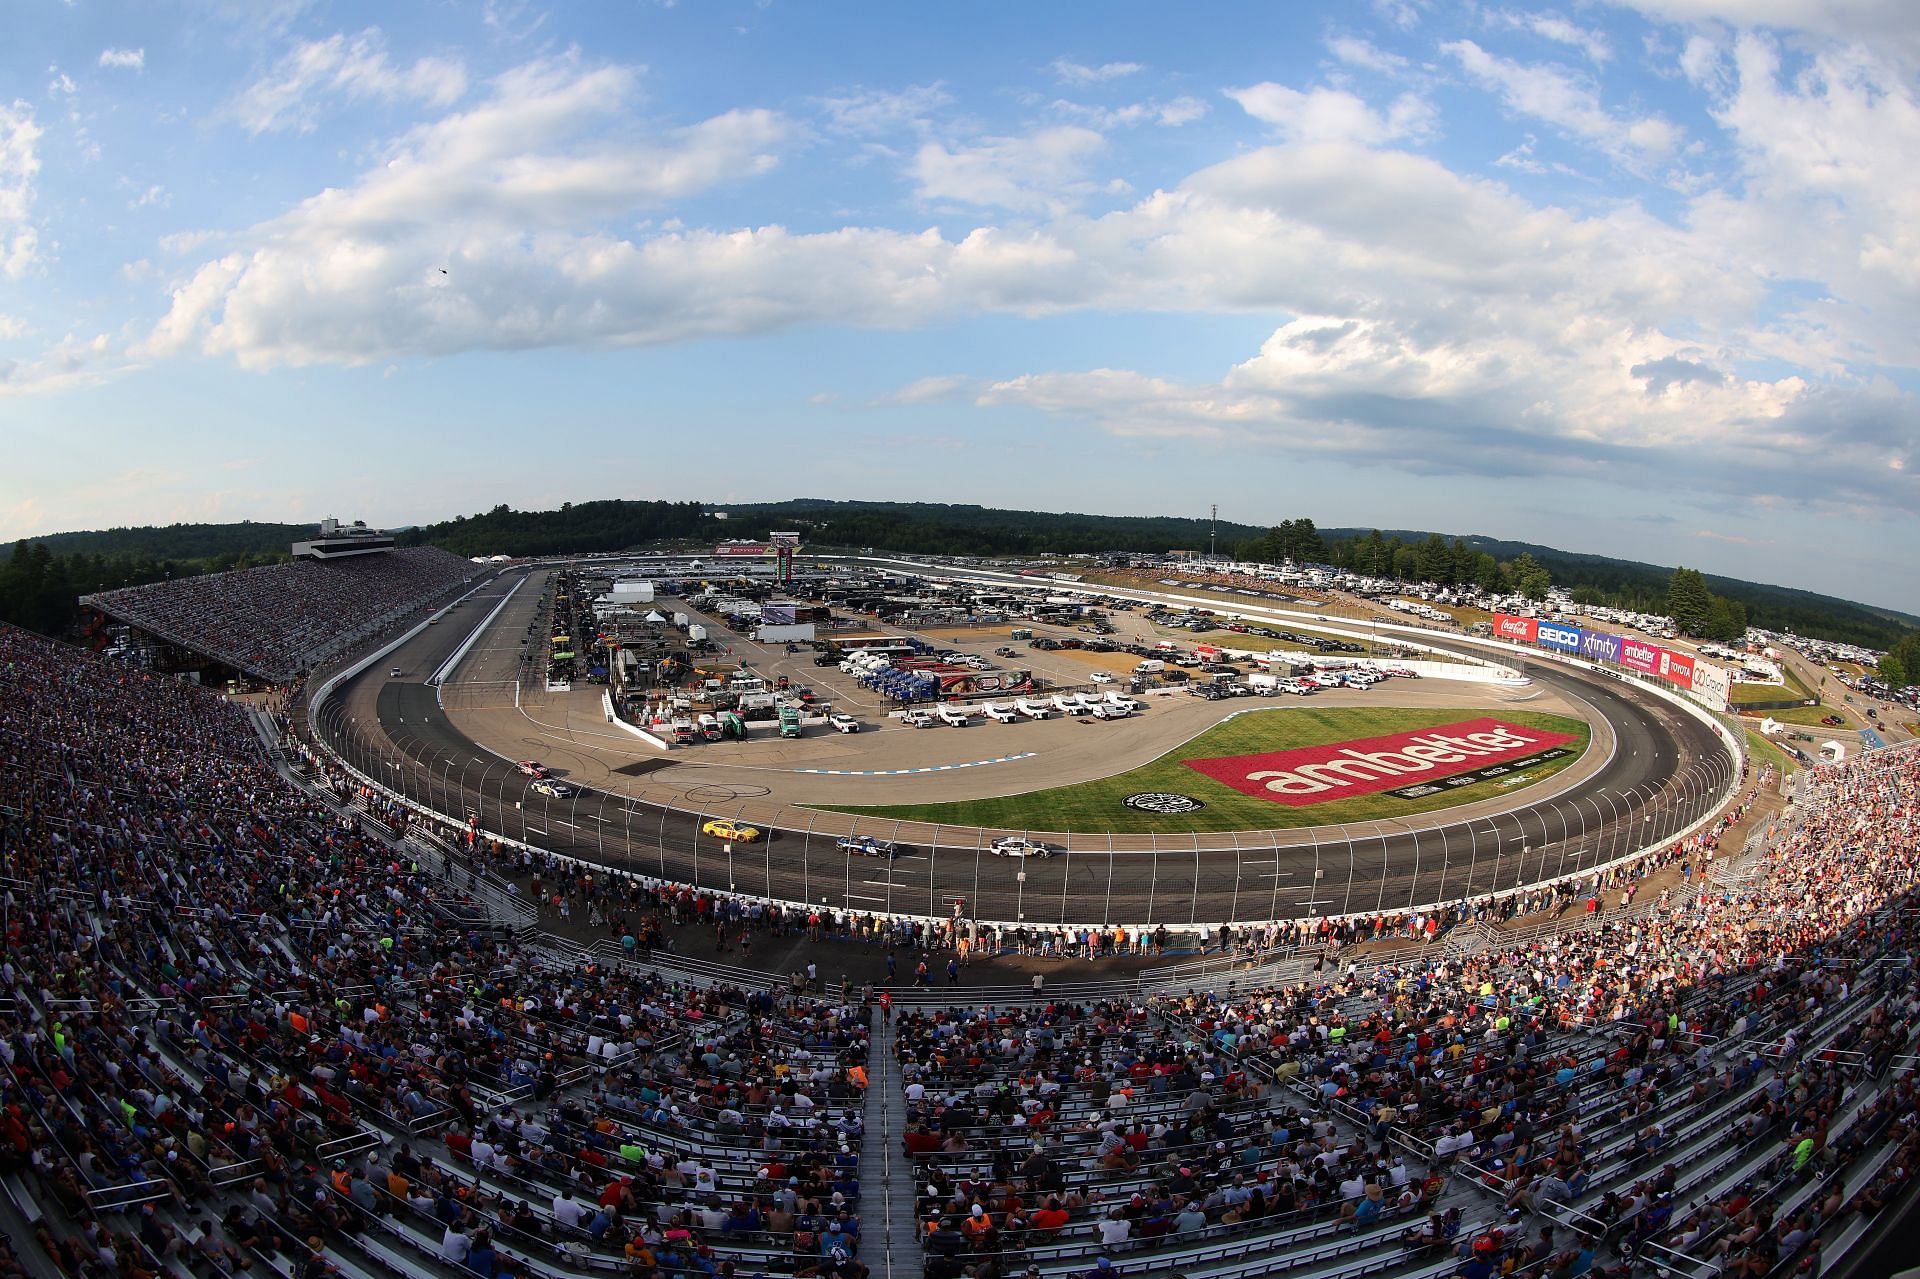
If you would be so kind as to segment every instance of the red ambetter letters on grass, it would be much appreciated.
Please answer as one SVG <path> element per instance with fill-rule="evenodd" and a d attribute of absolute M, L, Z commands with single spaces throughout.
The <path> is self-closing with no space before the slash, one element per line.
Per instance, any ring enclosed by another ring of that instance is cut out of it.
<path fill-rule="evenodd" d="M 1524 757 L 1578 740 L 1572 735 L 1483 718 L 1435 728 L 1414 730 L 1378 737 L 1267 753 L 1184 761 L 1188 766 L 1243 793 L 1297 808 L 1432 781 Z"/>

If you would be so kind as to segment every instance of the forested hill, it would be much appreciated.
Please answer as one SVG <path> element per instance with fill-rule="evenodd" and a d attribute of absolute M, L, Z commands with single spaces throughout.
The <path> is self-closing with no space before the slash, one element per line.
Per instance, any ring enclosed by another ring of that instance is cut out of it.
<path fill-rule="evenodd" d="M 755 504 L 608 500 L 566 504 L 556 511 L 515 511 L 507 506 L 399 532 L 401 544 L 433 544 L 462 555 L 542 555 L 621 550 L 666 542 L 758 538 L 777 529 L 800 529 L 810 544 L 916 553 L 1031 556 L 1077 552 L 1206 550 L 1211 534 L 1220 553 L 1232 553 L 1269 535 L 1264 526 L 1181 517 L 1142 517 L 1019 511 L 966 505 L 800 500 Z M 313 535 L 313 524 L 181 524 L 58 534 L 31 540 L 65 567 L 43 564 L 39 578 L 85 589 L 285 557 L 289 543 Z M 1885 647 L 1920 626 L 1920 617 L 1800 590 L 1721 577 L 1706 578 L 1712 592 L 1742 602 L 1753 625 Z M 1527 554 L 1550 572 L 1553 583 L 1605 596 L 1609 601 L 1659 611 L 1673 570 L 1660 566 L 1464 534 L 1464 546 L 1507 563 Z M 1370 529 L 1318 529 L 1318 539 L 1332 548 L 1368 536 Z M 1433 536 L 1427 531 L 1387 530 L 1386 537 L 1414 547 Z M 0 545 L 0 564 L 11 557 L 13 548 Z"/>

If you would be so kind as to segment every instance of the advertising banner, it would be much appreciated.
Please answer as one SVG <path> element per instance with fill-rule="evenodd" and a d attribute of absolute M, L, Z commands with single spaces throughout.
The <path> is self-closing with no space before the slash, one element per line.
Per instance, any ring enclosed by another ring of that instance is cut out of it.
<path fill-rule="evenodd" d="M 1660 657 L 1660 668 L 1656 673 L 1662 678 L 1666 679 L 1683 689 L 1691 689 L 1693 684 L 1694 661 L 1693 656 L 1662 649 Z"/>
<path fill-rule="evenodd" d="M 1622 638 L 1613 634 L 1594 631 L 1585 631 L 1580 651 L 1582 656 L 1590 660 L 1617 663 L 1621 660 Z"/>
<path fill-rule="evenodd" d="M 1626 668 L 1643 673 L 1654 674 L 1660 670 L 1660 659 L 1664 650 L 1657 646 L 1629 637 L 1622 638 L 1619 663 Z"/>
<path fill-rule="evenodd" d="M 1536 619 L 1500 613 L 1494 615 L 1493 630 L 1495 638 L 1531 643 L 1535 641 L 1537 624 Z"/>
<path fill-rule="evenodd" d="M 1379 791 L 1417 790 L 1427 795 L 1445 787 L 1448 779 L 1481 780 L 1499 766 L 1516 766 L 1516 761 L 1533 760 L 1577 740 L 1574 736 L 1541 729 L 1517 727 L 1488 717 L 1449 725 L 1339 743 L 1258 754 L 1184 761 L 1189 767 L 1243 793 L 1296 808 Z"/>
<path fill-rule="evenodd" d="M 1731 680 L 1729 672 L 1725 668 L 1702 662 L 1695 662 L 1693 669 L 1693 679 L 1690 695 L 1713 711 L 1725 711 L 1728 707 Z"/>
<path fill-rule="evenodd" d="M 1568 652 L 1580 652 L 1585 633 L 1579 628 L 1543 622 L 1537 626 L 1537 642 L 1541 647 Z"/>
<path fill-rule="evenodd" d="M 1214 662 L 1220 658 L 1222 651 L 1219 647 L 1210 645 L 1196 645 L 1193 651 L 1195 656 L 1206 662 Z"/>
<path fill-rule="evenodd" d="M 772 554 L 771 547 L 764 543 L 748 542 L 730 542 L 716 545 L 712 556 L 722 558 L 764 557 Z"/>

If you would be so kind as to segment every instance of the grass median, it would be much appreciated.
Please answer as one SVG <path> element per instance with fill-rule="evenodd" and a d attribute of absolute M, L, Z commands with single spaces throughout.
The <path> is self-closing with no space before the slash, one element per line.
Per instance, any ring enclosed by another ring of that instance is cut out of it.
<path fill-rule="evenodd" d="M 1590 727 L 1579 720 L 1551 714 L 1496 710 L 1297 706 L 1252 709 L 1208 730 L 1148 764 L 1110 777 L 1030 792 L 971 800 L 909 805 L 829 806 L 833 811 L 895 819 L 1045 832 L 1137 833 L 1183 833 L 1286 828 L 1405 817 L 1513 793 L 1535 785 L 1574 763 L 1590 745 Z M 1184 764 L 1186 760 L 1270 752 L 1446 726 L 1483 717 L 1573 735 L 1569 756 L 1416 800 L 1378 793 L 1296 808 L 1240 792 Z M 1170 792 L 1198 799 L 1206 806 L 1195 811 L 1167 814 L 1137 811 L 1124 805 L 1127 796 L 1149 792 Z M 1089 731 L 1124 732 L 1127 722 L 1093 724 Z"/>

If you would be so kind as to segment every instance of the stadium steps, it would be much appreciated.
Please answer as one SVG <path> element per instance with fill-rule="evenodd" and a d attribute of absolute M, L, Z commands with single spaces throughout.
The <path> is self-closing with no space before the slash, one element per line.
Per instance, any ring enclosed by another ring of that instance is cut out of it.
<path fill-rule="evenodd" d="M 863 1106 L 862 1179 L 874 1178 L 878 1186 L 879 1223 L 863 1219 L 863 1259 L 879 1279 L 914 1279 L 921 1273 L 923 1261 L 919 1224 L 915 1211 L 917 1187 L 913 1162 L 904 1152 L 903 1137 L 907 1124 L 907 1110 L 899 1064 L 895 1054 L 896 1038 L 891 1017 L 881 1019 L 871 1030 L 868 1057 L 869 1083 Z M 879 1163 L 877 1178 L 871 1165 Z"/>

